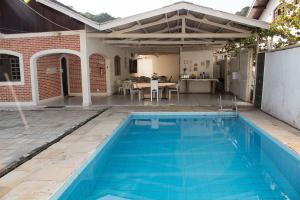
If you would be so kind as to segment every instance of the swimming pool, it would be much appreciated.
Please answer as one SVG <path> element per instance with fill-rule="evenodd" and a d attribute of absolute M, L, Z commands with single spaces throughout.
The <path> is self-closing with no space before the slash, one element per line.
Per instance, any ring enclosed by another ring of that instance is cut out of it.
<path fill-rule="evenodd" d="M 293 200 L 300 199 L 300 159 L 296 154 L 272 138 L 241 116 L 237 116 L 233 114 L 203 113 L 133 113 L 127 120 L 123 122 L 113 135 L 82 168 L 52 199 L 112 199 L 116 200 L 133 199 L 171 199 L 202 200 L 222 199 L 226 200 L 241 199 L 289 199 Z"/>

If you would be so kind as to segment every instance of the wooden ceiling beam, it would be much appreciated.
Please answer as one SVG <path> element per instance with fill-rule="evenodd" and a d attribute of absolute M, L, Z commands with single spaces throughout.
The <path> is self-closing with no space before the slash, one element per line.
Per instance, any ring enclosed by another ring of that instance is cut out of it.
<path fill-rule="evenodd" d="M 116 33 L 127 33 L 142 29 L 158 25 L 166 23 L 177 20 L 181 19 L 181 17 L 176 15 L 177 16 L 175 16 L 168 18 L 164 18 L 154 22 L 145 24 L 138 24 L 132 27 L 118 31 L 113 32 Z"/>
<path fill-rule="evenodd" d="M 130 33 L 126 34 L 108 33 L 88 33 L 88 37 L 93 38 L 103 38 L 101 39 L 117 38 L 121 39 L 128 38 L 141 38 L 139 39 L 158 38 L 172 39 L 181 38 L 193 38 L 197 39 L 212 38 L 210 39 L 217 38 L 223 38 L 227 39 L 236 38 L 247 38 L 251 36 L 253 34 L 249 33 L 147 33 L 149 34 L 141 33 Z"/>
<path fill-rule="evenodd" d="M 240 33 L 251 33 L 251 31 L 249 31 L 242 29 L 234 27 L 233 27 L 229 25 L 220 24 L 215 22 L 209 21 L 209 20 L 205 18 L 201 19 L 194 16 L 190 14 L 191 15 L 187 15 L 186 18 L 190 20 L 195 21 L 199 23 L 202 23 L 210 25 L 221 28 L 233 31 Z"/>
<path fill-rule="evenodd" d="M 145 45 L 180 45 L 189 44 L 194 45 L 196 44 L 201 45 L 199 44 L 204 45 L 220 44 L 224 45 L 228 42 L 224 41 L 215 41 L 211 42 L 205 41 L 162 41 L 150 40 L 140 41 L 122 40 L 105 40 L 104 43 L 109 44 L 120 44 L 118 45 L 124 44 L 128 44 Z"/>

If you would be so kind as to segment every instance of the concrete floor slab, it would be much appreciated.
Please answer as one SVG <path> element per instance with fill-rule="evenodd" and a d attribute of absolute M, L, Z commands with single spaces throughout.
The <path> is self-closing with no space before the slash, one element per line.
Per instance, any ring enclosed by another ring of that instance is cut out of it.
<path fill-rule="evenodd" d="M 170 101 L 167 99 L 163 99 L 158 102 L 156 101 L 150 101 L 150 99 L 147 99 L 140 101 L 138 99 L 136 95 L 132 100 L 130 95 L 97 96 L 92 97 L 92 105 L 117 106 L 163 106 L 167 105 L 186 106 L 219 106 L 219 95 L 215 94 L 216 95 L 208 94 L 180 94 L 180 98 L 178 102 L 176 95 Z M 63 105 L 72 106 L 80 106 L 82 102 L 82 97 L 75 96 L 73 97 L 66 97 L 52 101 L 41 104 L 41 106 L 65 106 Z M 232 100 L 233 96 L 228 94 L 222 95 L 223 101 L 223 105 L 232 106 Z M 238 101 L 239 105 L 250 105 L 247 103 L 242 101 Z"/>

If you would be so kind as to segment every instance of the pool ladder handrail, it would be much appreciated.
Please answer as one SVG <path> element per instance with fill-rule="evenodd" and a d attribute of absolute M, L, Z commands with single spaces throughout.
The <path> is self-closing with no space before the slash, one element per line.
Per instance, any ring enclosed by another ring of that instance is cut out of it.
<path fill-rule="evenodd" d="M 221 94 L 219 97 L 219 111 L 223 111 L 222 98 Z"/>
<path fill-rule="evenodd" d="M 232 108 L 230 109 L 225 109 L 224 110 L 222 101 L 222 97 L 220 94 L 219 99 L 219 111 L 223 112 L 224 111 L 235 111 L 236 115 L 238 112 L 238 105 L 237 98 L 235 95 L 232 99 Z"/>

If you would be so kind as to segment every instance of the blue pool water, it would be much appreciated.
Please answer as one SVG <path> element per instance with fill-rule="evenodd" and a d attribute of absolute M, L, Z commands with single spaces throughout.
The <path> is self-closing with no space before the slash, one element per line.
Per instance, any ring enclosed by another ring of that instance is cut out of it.
<path fill-rule="evenodd" d="M 188 200 L 272 200 L 287 199 L 296 200 L 300 199 L 300 161 L 299 157 L 265 134 L 243 118 L 230 115 L 221 116 L 217 114 L 203 115 L 170 115 L 166 114 L 150 115 L 134 114 L 126 121 L 106 144 L 82 170 L 76 177 L 57 194 L 57 199 L 101 199 L 106 200 L 110 199 L 119 200 L 131 199 Z"/>

